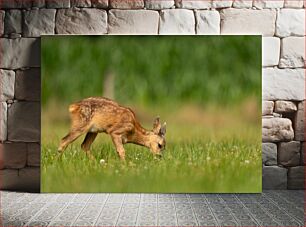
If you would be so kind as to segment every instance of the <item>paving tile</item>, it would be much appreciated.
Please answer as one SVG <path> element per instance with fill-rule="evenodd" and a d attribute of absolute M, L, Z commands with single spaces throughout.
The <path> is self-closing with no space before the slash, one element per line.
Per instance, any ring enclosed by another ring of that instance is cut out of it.
<path fill-rule="evenodd" d="M 78 226 L 82 227 L 87 226 L 94 226 L 95 222 L 96 221 L 77 221 L 73 223 L 72 226 Z"/>
<path fill-rule="evenodd" d="M 32 221 L 27 223 L 26 226 L 47 226 L 51 223 L 49 221 L 43 220 L 35 220 L 37 221 Z"/>
<path fill-rule="evenodd" d="M 134 221 L 128 221 L 130 220 L 126 221 L 120 222 L 121 221 L 117 222 L 116 226 L 126 226 L 124 227 L 129 226 L 135 226 L 136 224 L 136 222 Z"/>
<path fill-rule="evenodd" d="M 203 226 L 304 226 L 304 191 L 283 191 L 265 191 L 261 194 L 110 194 L 106 193 L 98 194 L 36 194 L 9 192 L 1 192 L 1 206 L 4 226 L 116 226 Z"/>
<path fill-rule="evenodd" d="M 102 194 L 98 193 L 100 194 L 93 194 L 91 198 L 90 198 L 88 202 L 91 203 L 105 203 L 109 196 L 108 194 L 104 194 L 100 193 Z"/>
<path fill-rule="evenodd" d="M 90 194 L 76 194 L 74 198 L 73 197 L 72 202 L 77 203 L 83 203 L 81 202 L 85 203 L 90 200 L 92 195 Z"/>

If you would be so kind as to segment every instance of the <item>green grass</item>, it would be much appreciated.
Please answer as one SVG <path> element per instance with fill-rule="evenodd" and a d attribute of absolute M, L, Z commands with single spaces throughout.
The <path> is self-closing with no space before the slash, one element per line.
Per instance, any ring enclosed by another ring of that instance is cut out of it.
<path fill-rule="evenodd" d="M 261 192 L 261 143 L 260 139 L 261 129 L 258 121 L 251 123 L 235 113 L 219 112 L 202 114 L 208 121 L 197 119 L 195 114 L 186 114 L 194 117 L 183 124 L 181 118 L 181 114 L 179 110 L 176 117 L 165 116 L 168 121 L 167 138 L 167 146 L 162 159 L 155 159 L 147 148 L 131 144 L 125 145 L 126 151 L 126 163 L 120 161 L 108 135 L 99 134 L 97 140 L 93 143 L 92 152 L 96 160 L 91 162 L 79 147 L 84 137 L 80 138 L 65 151 L 62 157 L 58 160 L 57 147 L 60 139 L 68 132 L 68 122 L 61 124 L 50 124 L 47 119 L 43 125 L 42 166 L 42 192 L 174 192 L 178 193 L 189 192 L 197 193 L 204 192 L 242 192 Z M 222 121 L 220 115 L 227 114 L 227 119 Z M 220 125 L 214 123 L 214 118 L 219 119 Z M 104 159 L 106 164 L 100 165 L 100 159 Z M 150 127 L 150 122 L 145 122 L 145 126 Z M 197 125 L 192 121 L 198 121 Z"/>
<path fill-rule="evenodd" d="M 67 150 L 60 160 L 56 160 L 57 156 L 56 152 L 57 144 L 47 146 L 43 146 L 42 191 L 45 192 L 174 192 L 178 193 L 187 192 L 195 193 L 206 192 L 261 192 L 260 146 L 249 144 L 236 139 L 231 141 L 224 141 L 216 143 L 208 141 L 199 141 L 191 143 L 169 143 L 162 159 L 156 159 L 151 155 L 147 149 L 133 145 L 126 146 L 126 163 L 121 162 L 115 152 L 112 144 L 106 143 L 93 145 L 93 151 L 96 161 L 90 161 L 77 145 L 73 145 Z M 104 159 L 107 164 L 100 165 L 99 159 Z"/>

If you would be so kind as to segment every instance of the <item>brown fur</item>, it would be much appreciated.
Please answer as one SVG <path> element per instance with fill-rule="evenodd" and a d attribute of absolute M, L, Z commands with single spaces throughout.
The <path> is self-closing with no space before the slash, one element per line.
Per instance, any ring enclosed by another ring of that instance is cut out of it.
<path fill-rule="evenodd" d="M 86 135 L 81 147 L 92 160 L 93 158 L 90 152 L 90 147 L 99 132 L 103 132 L 109 134 L 121 159 L 125 159 L 125 152 L 123 144 L 128 143 L 132 143 L 144 146 L 150 149 L 153 154 L 161 155 L 161 151 L 165 148 L 165 143 L 166 123 L 162 127 L 158 118 L 155 119 L 152 130 L 147 130 L 143 128 L 137 120 L 134 112 L 130 108 L 124 107 L 109 99 L 101 97 L 90 97 L 70 105 L 69 109 L 71 121 L 71 127 L 70 131 L 61 141 L 58 151 L 62 153 L 66 148 L 66 147 L 80 136 L 86 133 Z"/>

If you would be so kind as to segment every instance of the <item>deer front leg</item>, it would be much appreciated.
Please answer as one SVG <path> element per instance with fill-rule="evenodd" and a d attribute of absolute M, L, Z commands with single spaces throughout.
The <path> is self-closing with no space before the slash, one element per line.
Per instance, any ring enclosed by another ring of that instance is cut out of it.
<path fill-rule="evenodd" d="M 115 135 L 111 135 L 113 143 L 114 143 L 116 150 L 118 154 L 121 159 L 121 160 L 125 160 L 125 151 L 123 145 L 121 136 Z"/>

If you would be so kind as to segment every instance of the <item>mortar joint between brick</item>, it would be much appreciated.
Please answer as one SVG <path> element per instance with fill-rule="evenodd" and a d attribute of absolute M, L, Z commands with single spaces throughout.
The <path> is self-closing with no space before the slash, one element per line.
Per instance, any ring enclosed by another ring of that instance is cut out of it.
<path fill-rule="evenodd" d="M 157 11 L 159 15 L 158 22 L 157 31 L 157 35 L 161 34 L 160 33 L 160 29 L 161 17 L 161 10 L 157 10 Z"/>
<path fill-rule="evenodd" d="M 280 9 L 275 9 L 275 24 L 274 22 L 275 25 L 273 37 L 278 37 L 276 35 L 277 23 L 279 15 L 279 13 Z"/>
<path fill-rule="evenodd" d="M 196 15 L 196 10 L 195 9 L 191 10 L 193 11 L 194 19 L 195 22 L 194 27 L 195 34 L 197 34 L 197 25 L 198 23 Z"/>
<path fill-rule="evenodd" d="M 109 17 L 110 13 L 110 10 L 106 10 L 107 17 L 106 28 L 106 34 L 109 34 L 109 21 L 110 15 Z M 109 6 L 109 1 L 108 3 L 108 8 Z"/>
<path fill-rule="evenodd" d="M 56 32 L 57 23 L 56 25 L 57 18 L 58 14 L 57 16 L 58 12 L 58 10 L 57 8 L 55 12 L 54 23 L 54 34 L 58 34 Z"/>

